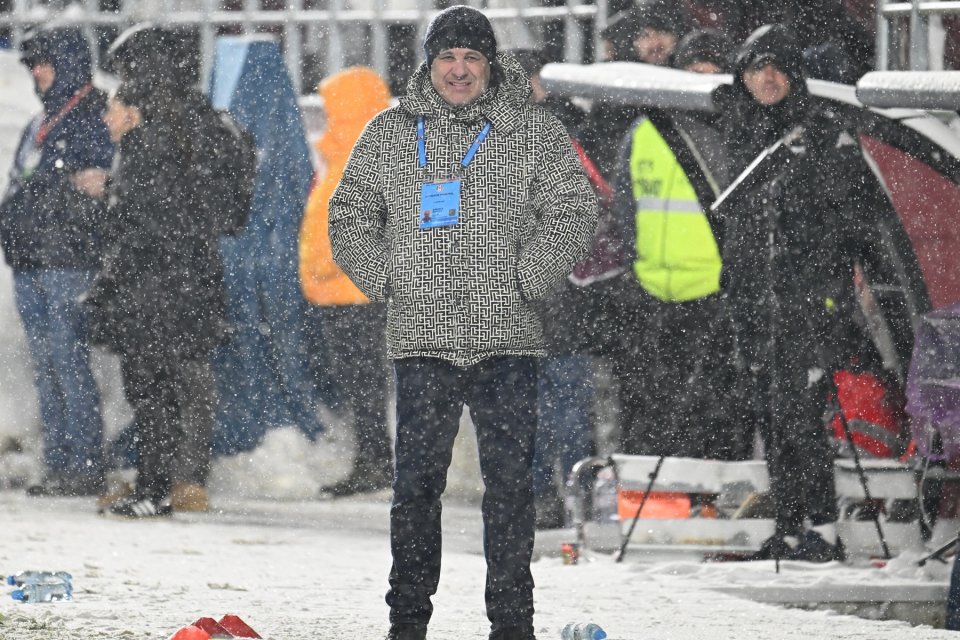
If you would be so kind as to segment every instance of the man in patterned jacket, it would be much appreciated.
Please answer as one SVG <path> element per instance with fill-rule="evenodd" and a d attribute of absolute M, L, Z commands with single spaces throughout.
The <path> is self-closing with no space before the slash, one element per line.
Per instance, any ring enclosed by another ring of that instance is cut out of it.
<path fill-rule="evenodd" d="M 396 465 L 391 513 L 390 640 L 424 639 L 440 574 L 441 538 L 440 500 L 463 405 L 468 405 L 476 428 L 484 486 L 483 512 L 487 566 L 486 604 L 493 640 L 533 640 L 533 583 L 529 567 L 534 537 L 534 513 L 531 471 L 537 410 L 537 358 L 544 356 L 542 330 L 535 306 L 587 251 L 596 223 L 596 201 L 562 124 L 541 108 L 526 104 L 531 88 L 522 69 L 510 55 L 497 53 L 496 39 L 487 17 L 470 7 L 456 6 L 439 13 L 429 25 L 424 40 L 426 62 L 415 72 L 399 105 L 374 117 L 358 141 L 330 203 L 330 232 L 335 261 L 371 300 L 388 300 L 387 353 L 395 361 L 397 405 Z"/>

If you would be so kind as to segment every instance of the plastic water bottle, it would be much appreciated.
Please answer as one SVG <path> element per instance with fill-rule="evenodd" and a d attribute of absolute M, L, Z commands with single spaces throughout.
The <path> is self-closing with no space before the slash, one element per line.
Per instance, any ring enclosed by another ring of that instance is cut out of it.
<path fill-rule="evenodd" d="M 58 583 L 26 583 L 20 588 L 13 591 L 10 595 L 14 600 L 31 603 L 62 601 L 72 600 L 72 589 L 69 583 L 60 582 Z"/>
<path fill-rule="evenodd" d="M 595 623 L 569 623 L 563 627 L 561 634 L 562 640 L 604 640 L 607 636 L 606 632 Z"/>
<path fill-rule="evenodd" d="M 65 583 L 69 584 L 72 580 L 72 575 L 64 571 L 55 571 L 57 572 L 28 570 L 6 577 L 6 583 L 10 585 L 21 586 L 25 584 L 58 583 Z"/>

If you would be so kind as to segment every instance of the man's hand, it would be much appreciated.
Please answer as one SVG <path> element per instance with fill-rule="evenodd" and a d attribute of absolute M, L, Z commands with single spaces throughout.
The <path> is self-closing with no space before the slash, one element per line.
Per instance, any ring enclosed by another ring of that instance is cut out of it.
<path fill-rule="evenodd" d="M 107 176 L 107 172 L 101 169 L 85 169 L 74 174 L 69 178 L 70 182 L 77 190 L 94 198 L 101 198 L 105 195 Z"/>

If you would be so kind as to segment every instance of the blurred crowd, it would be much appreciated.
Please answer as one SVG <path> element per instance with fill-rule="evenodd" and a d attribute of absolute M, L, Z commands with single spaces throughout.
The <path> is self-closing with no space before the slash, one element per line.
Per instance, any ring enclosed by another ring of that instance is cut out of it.
<path fill-rule="evenodd" d="M 30 491 L 39 495 L 99 495 L 102 509 L 131 518 L 205 508 L 210 455 L 253 447 L 270 421 L 296 424 L 312 438 L 324 430 L 316 410 L 321 400 L 352 420 L 357 445 L 352 474 L 324 492 L 337 497 L 391 486 L 391 371 L 384 342 L 386 304 L 369 301 L 334 263 L 328 230 L 328 201 L 365 124 L 392 101 L 386 82 L 367 67 L 343 70 L 320 84 L 327 125 L 315 148 L 323 166 L 313 181 L 302 125 L 290 125 L 296 106 L 288 83 L 265 98 L 254 91 L 284 76 L 279 52 L 242 53 L 276 58 L 280 67 L 251 81 L 251 96 L 213 82 L 210 98 L 198 91 L 194 68 L 163 28 L 139 27 L 121 37 L 108 55 L 120 85 L 109 97 L 92 85 L 89 47 L 79 30 L 43 26 L 25 41 L 21 58 L 33 76 L 45 110 L 24 132 L 0 215 L 0 232 L 33 362 L 43 421 L 46 478 Z M 869 271 L 876 247 L 869 221 L 883 194 L 844 123 L 807 93 L 807 77 L 852 84 L 873 65 L 873 39 L 863 24 L 862 3 L 819 1 L 768 3 L 749 0 L 646 0 L 608 4 L 618 10 L 602 33 L 603 62 L 637 62 L 701 74 L 734 74 L 717 112 L 669 111 L 550 95 L 540 81 L 540 70 L 551 61 L 541 49 L 510 51 L 530 79 L 530 102 L 561 120 L 602 207 L 592 251 L 541 306 L 548 356 L 539 364 L 539 421 L 533 479 L 539 527 L 564 524 L 563 498 L 574 463 L 600 451 L 744 461 L 765 451 L 771 466 L 778 530 L 764 553 L 820 560 L 840 557 L 832 481 L 833 448 L 824 419 L 836 394 L 834 372 L 844 370 L 886 375 L 858 309 L 854 269 Z M 102 420 L 89 362 L 89 342 L 105 345 L 121 357 L 125 395 L 135 410 L 136 485 L 118 495 L 105 495 Z M 612 443 L 597 441 L 604 396 L 597 380 L 613 380 L 616 427 Z M 258 161 L 247 200 L 224 175 L 241 167 L 246 146 L 255 145 Z M 220 166 L 219 157 L 236 157 L 239 164 Z"/>

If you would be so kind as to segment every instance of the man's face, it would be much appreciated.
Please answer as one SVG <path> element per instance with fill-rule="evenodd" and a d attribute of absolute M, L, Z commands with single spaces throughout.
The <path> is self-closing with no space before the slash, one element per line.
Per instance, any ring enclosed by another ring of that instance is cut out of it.
<path fill-rule="evenodd" d="M 38 62 L 31 65 L 30 70 L 32 76 L 34 80 L 37 93 L 41 95 L 45 94 L 53 85 L 55 78 L 55 72 L 53 67 L 50 63 L 42 62 Z"/>
<path fill-rule="evenodd" d="M 634 47 L 640 62 L 662 66 L 668 64 L 670 56 L 673 52 L 677 44 L 677 37 L 673 33 L 644 28 L 634 40 Z"/>
<path fill-rule="evenodd" d="M 769 63 L 759 68 L 747 70 L 743 75 L 743 83 L 755 101 L 764 106 L 771 106 L 777 104 L 789 95 L 791 88 L 788 76 L 773 64 Z"/>
<path fill-rule="evenodd" d="M 481 96 L 488 87 L 491 73 L 490 64 L 486 57 L 478 51 L 466 48 L 453 48 L 441 51 L 433 60 L 430 71 L 432 84 L 440 96 L 451 106 L 462 106 L 472 102 Z"/>
<path fill-rule="evenodd" d="M 141 120 L 140 110 L 135 107 L 127 105 L 118 100 L 115 96 L 111 96 L 108 101 L 106 110 L 103 117 L 103 120 L 108 129 L 111 141 L 115 143 L 119 143 L 123 136 L 140 124 Z"/>

